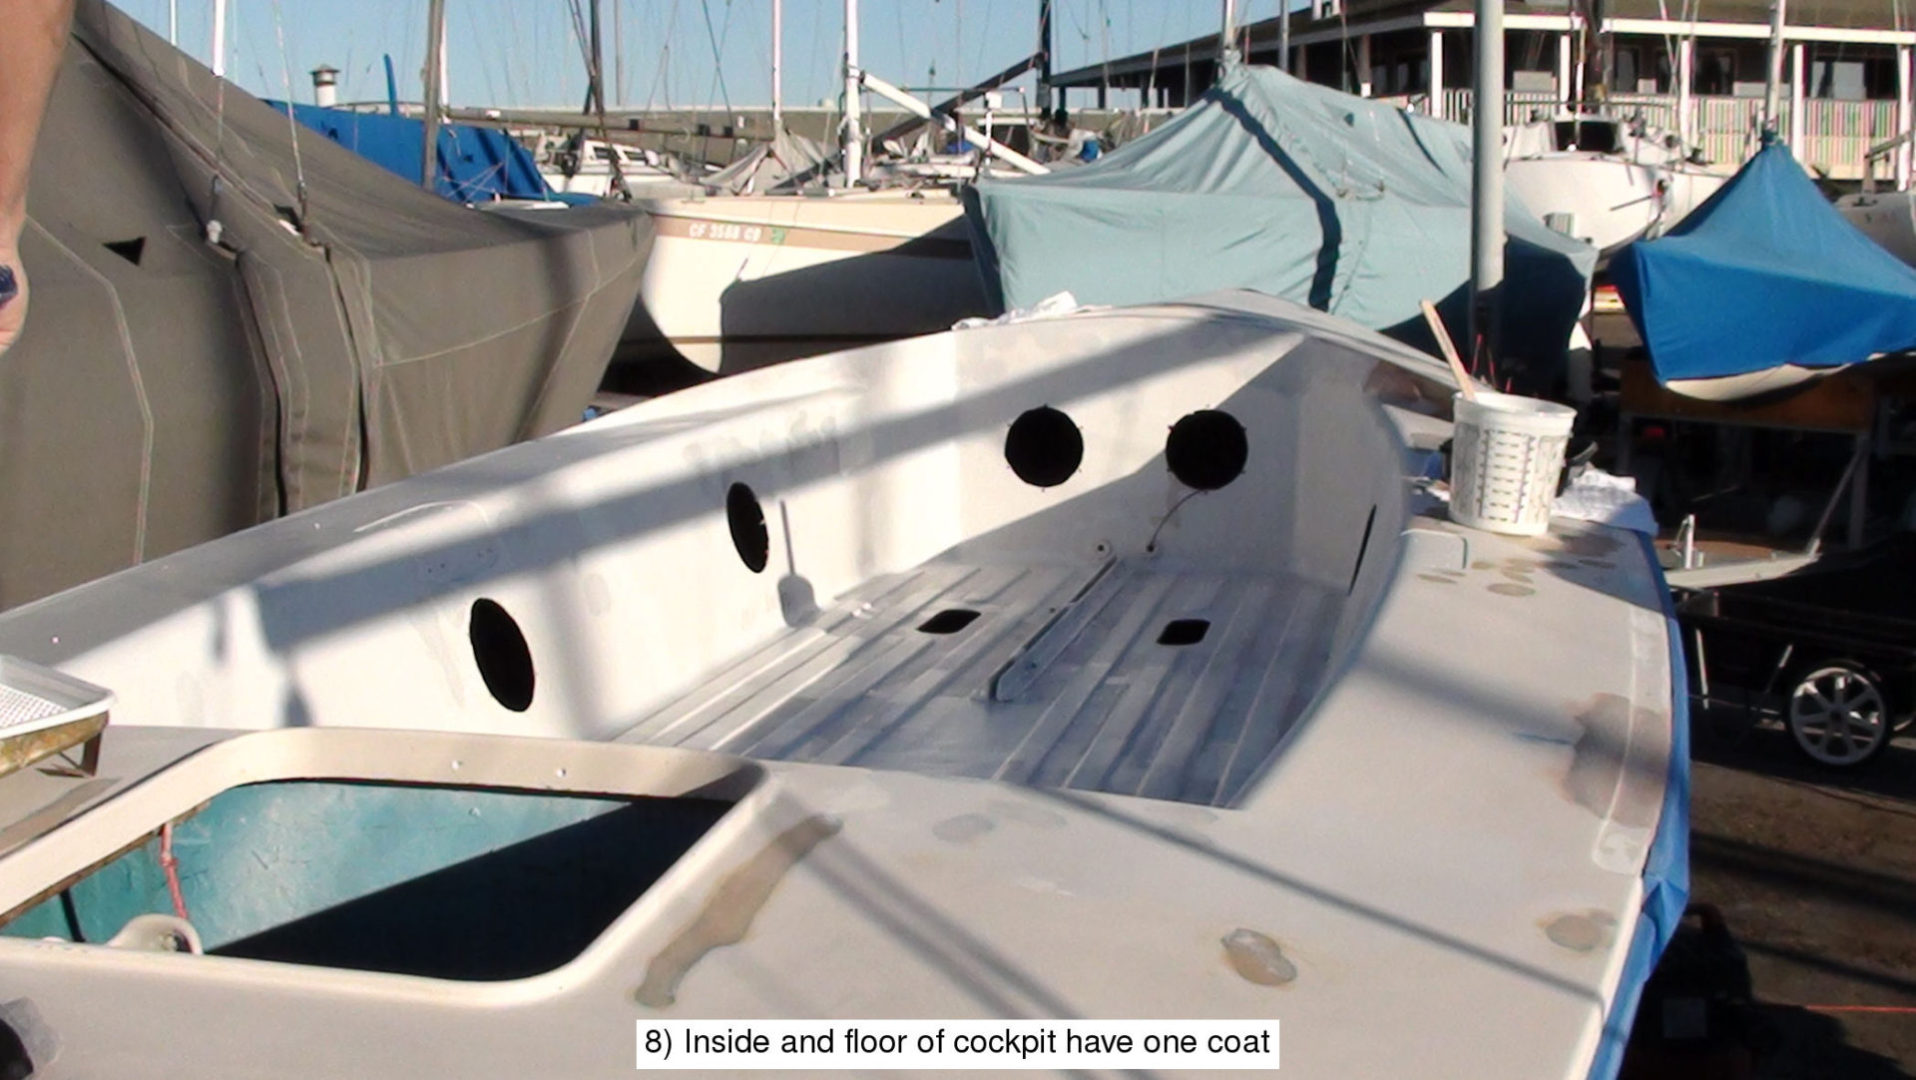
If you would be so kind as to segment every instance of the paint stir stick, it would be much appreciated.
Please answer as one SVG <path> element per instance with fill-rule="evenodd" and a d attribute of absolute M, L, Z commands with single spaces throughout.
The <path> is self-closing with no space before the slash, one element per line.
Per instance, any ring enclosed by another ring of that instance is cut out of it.
<path fill-rule="evenodd" d="M 1474 402 L 1476 398 L 1475 382 L 1466 371 L 1438 311 L 1432 302 L 1426 299 L 1419 302 L 1422 312 L 1439 345 L 1465 400 Z"/>

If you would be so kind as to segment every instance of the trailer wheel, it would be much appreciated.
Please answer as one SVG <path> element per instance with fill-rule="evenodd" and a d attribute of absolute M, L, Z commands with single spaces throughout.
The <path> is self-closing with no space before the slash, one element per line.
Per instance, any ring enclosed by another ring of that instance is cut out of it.
<path fill-rule="evenodd" d="M 1891 715 L 1880 677 L 1862 665 L 1851 660 L 1827 659 L 1814 661 L 1797 670 L 1789 695 L 1787 725 L 1798 749 L 1815 762 L 1830 767 L 1853 767 L 1868 761 L 1886 747 L 1891 738 Z"/>

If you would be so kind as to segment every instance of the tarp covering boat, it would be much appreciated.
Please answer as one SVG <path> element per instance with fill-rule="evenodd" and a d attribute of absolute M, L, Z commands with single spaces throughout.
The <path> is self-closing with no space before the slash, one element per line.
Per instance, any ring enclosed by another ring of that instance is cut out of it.
<path fill-rule="evenodd" d="M 302 128 L 296 157 L 289 119 L 209 71 L 101 0 L 82 0 L 34 164 L 23 258 L 32 282 L 32 306 L 23 338 L 0 359 L 0 551 L 0 604 L 9 606 L 255 523 L 576 422 L 594 390 L 633 305 L 652 233 L 643 214 L 610 207 L 512 214 L 463 209 Z"/>
<path fill-rule="evenodd" d="M 549 200 L 554 197 L 532 154 L 503 131 L 462 124 L 444 124 L 439 128 L 436 189 L 440 195 L 457 202 L 474 203 L 506 199 Z M 418 182 L 422 167 L 423 122 L 417 118 L 293 103 L 294 119 L 408 181 Z M 268 106 L 283 112 L 288 104 L 268 99 Z"/>
<path fill-rule="evenodd" d="M 1662 382 L 1726 378 L 1783 367 L 1825 368 L 1860 362 L 1878 354 L 1916 347 L 1916 270 L 1904 264 L 1843 219 L 1780 142 L 1761 150 L 1728 184 L 1663 238 L 1627 246 L 1611 264 L 1611 277 L 1644 342 L 1656 377 Z"/>
<path fill-rule="evenodd" d="M 1248 288 L 1300 302 L 1420 345 L 1430 343 L 1417 303 L 1436 300 L 1455 333 L 1464 326 L 1470 268 L 1471 149 L 1467 128 L 1289 77 L 1274 68 L 1234 65 L 1197 104 L 1156 130 L 1088 165 L 1033 178 L 982 182 L 967 191 L 967 209 L 986 286 L 1002 309 L 1023 309 L 1067 289 L 1083 304 L 1126 304 L 1169 299 L 1218 288 Z M 1554 233 L 1512 200 L 1507 209 L 1506 354 L 1560 364 L 1597 255 L 1588 245 Z"/>
<path fill-rule="evenodd" d="M 829 173 L 833 164 L 833 153 L 815 140 L 781 127 L 770 142 L 760 144 L 727 167 L 703 180 L 706 190 L 715 193 L 742 195 L 759 194 L 792 187 L 796 183 L 820 180 Z"/>

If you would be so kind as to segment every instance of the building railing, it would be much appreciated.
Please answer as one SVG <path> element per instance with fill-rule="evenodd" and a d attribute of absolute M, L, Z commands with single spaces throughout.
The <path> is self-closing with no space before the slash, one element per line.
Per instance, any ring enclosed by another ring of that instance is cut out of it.
<path fill-rule="evenodd" d="M 1804 103 L 1803 137 L 1796 149 L 1797 159 L 1831 179 L 1851 181 L 1864 178 L 1869 147 L 1897 136 L 1895 100 L 1843 101 L 1812 98 Z M 1758 146 L 1765 101 L 1760 98 L 1699 95 L 1691 97 L 1691 137 L 1707 161 L 1735 165 L 1747 159 Z M 1672 94 L 1615 94 L 1609 99 L 1611 108 L 1629 115 L 1641 115 L 1649 125 L 1672 132 L 1679 131 L 1677 97 Z M 1506 93 L 1506 123 L 1516 124 L 1553 115 L 1559 107 L 1557 95 L 1549 92 L 1513 91 Z M 1445 88 L 1436 116 L 1468 124 L 1471 114 L 1472 91 L 1462 88 Z M 1429 112 L 1427 93 L 1383 98 L 1402 107 Z M 1790 103 L 1787 97 L 1781 103 L 1779 130 L 1786 139 L 1791 132 Z M 1887 166 L 1878 162 L 1878 177 L 1887 175 Z"/>

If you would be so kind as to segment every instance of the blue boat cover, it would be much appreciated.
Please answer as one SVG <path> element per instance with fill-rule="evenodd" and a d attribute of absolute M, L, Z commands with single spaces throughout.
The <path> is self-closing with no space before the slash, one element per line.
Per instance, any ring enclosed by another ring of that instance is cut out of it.
<path fill-rule="evenodd" d="M 968 217 L 988 292 L 1006 309 L 1025 308 L 1067 289 L 1082 303 L 1116 305 L 1165 301 L 1217 289 L 1246 288 L 1310 305 L 1427 349 L 1431 343 L 1418 301 L 1435 300 L 1454 333 L 1464 327 L 1471 261 L 1471 144 L 1467 128 L 1290 77 L 1273 68 L 1233 64 L 1205 97 L 1155 131 L 1093 161 L 1036 177 L 982 182 L 966 192 Z M 1560 365 L 1596 259 L 1594 248 L 1550 230 L 1513 199 L 1507 203 L 1504 353 L 1513 357 Z"/>
<path fill-rule="evenodd" d="M 440 195 L 463 204 L 505 199 L 553 200 L 554 196 L 530 152 L 502 131 L 467 125 L 443 124 L 439 133 L 439 171 L 436 188 Z M 308 105 L 293 104 L 293 114 L 299 122 L 394 173 L 417 184 L 422 163 L 423 122 L 416 118 Z M 285 112 L 285 102 L 267 101 L 273 108 Z"/>
<path fill-rule="evenodd" d="M 1646 347 L 1656 376 L 1662 382 L 1741 375 L 1789 364 L 1813 368 L 1858 363 L 1875 355 L 1916 347 L 1916 273 L 1843 219 L 1779 142 L 1761 150 L 1733 179 L 1662 238 L 1628 245 L 1611 261 L 1610 275 Z"/>

